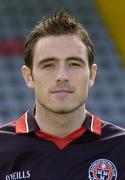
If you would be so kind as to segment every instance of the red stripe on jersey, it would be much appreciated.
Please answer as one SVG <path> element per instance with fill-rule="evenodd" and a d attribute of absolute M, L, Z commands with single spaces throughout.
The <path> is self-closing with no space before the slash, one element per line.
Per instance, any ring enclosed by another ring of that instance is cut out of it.
<path fill-rule="evenodd" d="M 70 143 L 81 136 L 86 132 L 87 128 L 88 127 L 82 127 L 77 130 L 71 133 L 64 138 L 60 138 L 56 136 L 48 134 L 49 133 L 45 133 L 40 131 L 36 132 L 36 135 L 41 138 L 43 138 L 47 140 L 51 141 L 57 145 L 58 147 L 58 148 L 62 149 L 64 148 Z"/>
<path fill-rule="evenodd" d="M 100 119 L 99 119 L 96 117 L 92 115 L 93 116 L 92 119 L 92 131 L 97 134 L 100 135 L 101 135 L 101 123 Z"/>
<path fill-rule="evenodd" d="M 16 131 L 17 135 L 19 133 L 27 133 L 27 124 L 26 126 L 27 113 L 26 113 L 18 119 L 16 123 Z"/>

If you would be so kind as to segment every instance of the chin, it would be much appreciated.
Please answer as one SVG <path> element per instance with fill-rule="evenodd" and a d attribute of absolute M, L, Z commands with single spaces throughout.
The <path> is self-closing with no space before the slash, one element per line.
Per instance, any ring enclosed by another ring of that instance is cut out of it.
<path fill-rule="evenodd" d="M 66 110 L 57 110 L 53 111 L 54 113 L 59 114 L 67 114 L 73 112 L 73 110 L 69 110 L 65 109 Z"/>
<path fill-rule="evenodd" d="M 67 107 L 63 108 L 65 107 L 61 108 L 57 107 L 59 108 L 51 108 L 49 109 L 50 111 L 55 113 L 58 114 L 66 114 L 71 113 L 79 109 L 80 106 L 81 108 L 81 105 L 73 107 L 71 107 L 67 106 L 69 107 L 65 108 Z"/>
<path fill-rule="evenodd" d="M 81 102 L 77 104 L 72 105 L 74 104 L 68 104 L 68 107 L 66 103 L 65 105 L 63 104 L 62 106 L 58 104 L 59 105 L 55 105 L 53 104 L 54 105 L 46 104 L 41 104 L 43 103 L 39 104 L 48 111 L 58 114 L 66 114 L 71 113 L 78 110 L 80 108 L 84 105 L 84 101 Z"/>

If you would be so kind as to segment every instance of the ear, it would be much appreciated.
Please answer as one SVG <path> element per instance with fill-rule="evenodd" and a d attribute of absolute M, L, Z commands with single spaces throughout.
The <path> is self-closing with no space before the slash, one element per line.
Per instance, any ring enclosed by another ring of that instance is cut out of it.
<path fill-rule="evenodd" d="M 31 70 L 28 66 L 24 65 L 22 67 L 22 74 L 26 83 L 26 85 L 30 88 L 34 88 L 34 83 L 32 75 Z"/>
<path fill-rule="evenodd" d="M 90 70 L 90 74 L 89 87 L 93 87 L 95 81 L 97 69 L 97 65 L 95 64 L 93 64 Z"/>

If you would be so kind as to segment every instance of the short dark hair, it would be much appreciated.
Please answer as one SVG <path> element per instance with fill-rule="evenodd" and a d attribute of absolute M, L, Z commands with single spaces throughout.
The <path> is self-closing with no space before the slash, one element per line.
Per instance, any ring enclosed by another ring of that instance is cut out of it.
<path fill-rule="evenodd" d="M 37 41 L 42 37 L 48 36 L 51 35 L 59 35 L 70 34 L 74 34 L 79 35 L 84 44 L 86 45 L 88 53 L 89 67 L 94 63 L 94 50 L 92 42 L 88 34 L 82 24 L 75 18 L 71 16 L 63 9 L 62 9 L 53 13 L 53 14 L 43 18 L 35 27 L 31 32 L 27 38 L 26 42 L 25 43 L 25 52 L 24 56 L 25 64 L 31 69 L 32 69 L 33 63 L 33 53 L 34 47 Z"/>

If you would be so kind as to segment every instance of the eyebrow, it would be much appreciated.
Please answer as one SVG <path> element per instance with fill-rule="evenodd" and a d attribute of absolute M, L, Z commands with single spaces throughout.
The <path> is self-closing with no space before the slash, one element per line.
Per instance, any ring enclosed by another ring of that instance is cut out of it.
<path fill-rule="evenodd" d="M 42 64 L 52 61 L 58 61 L 58 59 L 54 57 L 49 57 L 51 58 L 47 58 L 41 59 L 38 63 L 38 64 Z"/>
<path fill-rule="evenodd" d="M 59 59 L 55 57 L 50 57 L 42 59 L 41 59 L 38 64 L 42 64 L 52 61 L 59 61 Z M 72 56 L 65 59 L 67 61 L 76 60 L 80 62 L 81 63 L 85 63 L 85 60 L 77 56 Z"/>
<path fill-rule="evenodd" d="M 85 60 L 80 57 L 76 56 L 72 56 L 65 59 L 68 61 L 75 60 L 80 62 L 81 63 L 85 63 Z"/>

